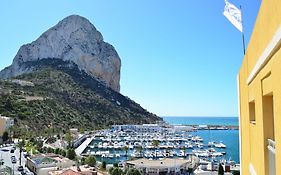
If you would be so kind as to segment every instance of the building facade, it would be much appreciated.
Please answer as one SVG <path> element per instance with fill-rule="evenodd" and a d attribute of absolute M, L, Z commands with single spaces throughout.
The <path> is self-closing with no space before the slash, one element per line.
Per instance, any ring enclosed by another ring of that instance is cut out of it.
<path fill-rule="evenodd" d="M 27 158 L 26 163 L 27 168 L 34 173 L 38 175 L 49 175 L 47 174 L 51 171 L 58 170 L 71 167 L 75 165 L 75 162 L 59 155 L 58 155 L 50 153 L 48 154 L 42 154 L 34 155 L 30 157 Z"/>
<path fill-rule="evenodd" d="M 1 116 L 0 114 L 0 134 L 1 136 L 4 132 L 5 131 L 10 128 L 10 127 L 14 125 L 14 119 L 7 117 Z"/>
<path fill-rule="evenodd" d="M 241 173 L 244 175 L 266 175 L 281 174 L 281 48 L 281 0 L 269 0 L 267 1 L 262 1 L 253 32 L 238 76 L 239 105 L 240 133 Z"/>
<path fill-rule="evenodd" d="M 188 170 L 188 168 L 192 168 L 192 165 L 190 164 L 190 160 L 184 159 L 179 159 L 173 158 L 175 159 L 167 158 L 160 160 L 151 160 L 143 158 L 141 159 L 140 159 L 129 161 L 126 162 L 126 167 L 130 169 L 131 168 L 135 168 L 139 170 L 141 174 L 150 175 L 169 174 L 187 174 Z"/>

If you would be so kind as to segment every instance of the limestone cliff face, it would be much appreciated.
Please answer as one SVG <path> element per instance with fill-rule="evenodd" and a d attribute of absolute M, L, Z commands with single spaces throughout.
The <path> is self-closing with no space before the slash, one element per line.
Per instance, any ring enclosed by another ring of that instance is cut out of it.
<path fill-rule="evenodd" d="M 101 34 L 86 18 L 76 15 L 72 15 L 67 17 L 41 35 L 38 39 L 31 43 L 21 46 L 13 61 L 12 65 L 4 69 L 0 73 L 0 78 L 4 79 L 13 77 L 25 73 L 32 72 L 35 68 L 31 66 L 25 66 L 25 63 L 32 62 L 43 59 L 61 59 L 65 61 L 71 61 L 78 65 L 79 69 L 83 70 L 88 74 L 95 78 L 114 90 L 119 92 L 120 88 L 119 82 L 120 80 L 120 73 L 121 61 L 116 51 L 113 46 L 103 41 L 103 38 Z"/>

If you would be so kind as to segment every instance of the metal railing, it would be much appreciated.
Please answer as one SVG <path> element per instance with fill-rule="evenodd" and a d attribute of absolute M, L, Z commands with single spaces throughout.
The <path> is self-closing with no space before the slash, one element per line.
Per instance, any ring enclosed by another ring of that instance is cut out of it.
<path fill-rule="evenodd" d="M 275 175 L 276 173 L 275 157 L 276 152 L 275 149 L 275 142 L 273 140 L 269 139 L 268 140 L 268 144 L 267 149 L 268 147 L 268 152 L 269 168 L 269 175 Z"/>

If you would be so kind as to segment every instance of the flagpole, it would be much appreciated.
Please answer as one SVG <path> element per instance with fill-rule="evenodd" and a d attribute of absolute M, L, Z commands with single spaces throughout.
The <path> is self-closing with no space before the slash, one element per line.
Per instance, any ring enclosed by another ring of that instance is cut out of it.
<path fill-rule="evenodd" d="M 242 11 L 242 7 L 240 4 L 241 17 L 242 29 L 242 33 L 241 31 L 242 35 L 243 48 L 243 52 L 245 56 L 245 42 L 244 35 L 243 22 L 243 18 L 242 13 L 243 15 Z"/>

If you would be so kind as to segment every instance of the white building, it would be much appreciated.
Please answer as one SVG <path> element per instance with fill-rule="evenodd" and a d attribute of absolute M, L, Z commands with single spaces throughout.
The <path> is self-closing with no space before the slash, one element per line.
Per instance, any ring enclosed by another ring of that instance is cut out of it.
<path fill-rule="evenodd" d="M 157 124 L 144 124 L 142 125 L 113 125 L 112 128 L 113 130 L 118 131 L 127 131 L 144 132 L 158 132 L 162 130 L 162 127 Z"/>
<path fill-rule="evenodd" d="M 49 171 L 58 170 L 71 167 L 75 165 L 75 162 L 67 158 L 63 157 L 62 156 L 50 153 L 51 154 L 40 154 L 32 156 L 27 158 L 26 162 L 26 166 L 30 169 L 29 170 L 36 174 L 41 175 L 48 175 Z"/>
<path fill-rule="evenodd" d="M 128 161 L 126 162 L 126 166 L 129 168 L 135 168 L 139 170 L 141 174 L 147 174 L 151 175 L 156 174 L 182 174 L 186 173 L 189 167 L 189 165 L 191 169 L 191 165 L 189 160 L 183 159 L 175 159 L 167 158 L 160 160 L 152 160 L 141 158 L 143 159 L 132 160 L 134 161 Z"/>
<path fill-rule="evenodd" d="M 192 131 L 193 127 L 192 126 L 180 125 L 175 125 L 174 127 L 173 125 L 174 132 L 178 133 L 181 132 L 185 132 Z"/>

